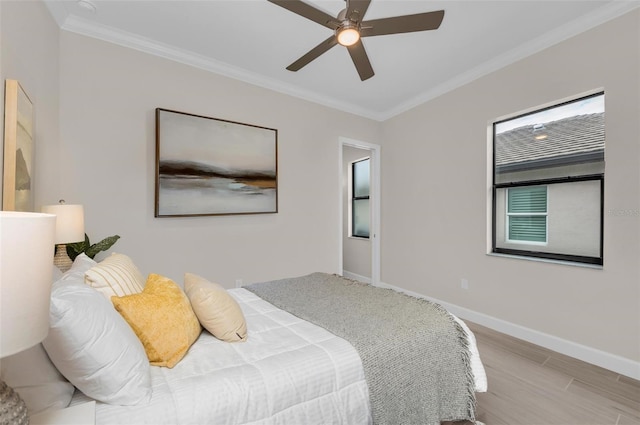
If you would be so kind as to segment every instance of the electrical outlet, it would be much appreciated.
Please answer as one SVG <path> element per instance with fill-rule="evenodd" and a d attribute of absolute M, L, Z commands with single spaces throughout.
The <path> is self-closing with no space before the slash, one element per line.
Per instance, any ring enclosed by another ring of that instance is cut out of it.
<path fill-rule="evenodd" d="M 238 277 L 235 281 L 235 287 L 237 288 L 241 288 L 243 284 L 243 280 L 239 278 Z"/>
<path fill-rule="evenodd" d="M 463 278 L 461 280 L 461 288 L 464 289 L 469 289 L 469 283 L 467 279 Z"/>

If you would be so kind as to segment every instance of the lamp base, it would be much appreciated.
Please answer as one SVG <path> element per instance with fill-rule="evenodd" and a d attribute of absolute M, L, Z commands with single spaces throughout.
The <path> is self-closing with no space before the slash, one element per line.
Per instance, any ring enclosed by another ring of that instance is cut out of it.
<path fill-rule="evenodd" d="M 67 245 L 63 244 L 56 245 L 56 250 L 54 258 L 54 265 L 58 267 L 63 273 L 67 271 L 71 268 L 73 262 L 68 255 L 66 251 L 66 246 Z"/>
<path fill-rule="evenodd" d="M 0 378 L 0 425 L 28 425 L 29 421 L 27 408 L 25 402 L 20 398 L 19 394 L 10 387 L 2 380 Z"/>

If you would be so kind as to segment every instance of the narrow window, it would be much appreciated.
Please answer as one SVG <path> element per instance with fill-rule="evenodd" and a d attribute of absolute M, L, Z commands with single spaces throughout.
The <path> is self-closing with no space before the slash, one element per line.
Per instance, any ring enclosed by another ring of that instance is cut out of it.
<path fill-rule="evenodd" d="M 367 158 L 352 163 L 352 197 L 351 201 L 352 205 L 352 237 L 369 238 L 370 230 L 370 160 Z"/>
<path fill-rule="evenodd" d="M 605 121 L 604 93 L 599 93 L 493 123 L 493 208 L 492 251 L 497 253 L 603 265 L 603 240 Z"/>
<path fill-rule="evenodd" d="M 547 186 L 535 186 L 533 187 L 509 188 L 507 194 L 507 227 L 508 242 L 543 244 L 547 243 Z"/>

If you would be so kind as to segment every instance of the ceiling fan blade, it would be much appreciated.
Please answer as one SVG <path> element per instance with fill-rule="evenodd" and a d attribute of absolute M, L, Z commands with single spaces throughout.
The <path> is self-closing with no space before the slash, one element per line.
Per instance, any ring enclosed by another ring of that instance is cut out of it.
<path fill-rule="evenodd" d="M 367 10 L 372 0 L 347 0 L 347 10 L 345 16 L 350 19 L 356 22 L 361 22 L 364 17 Z"/>
<path fill-rule="evenodd" d="M 347 47 L 349 53 L 356 68 L 361 80 L 364 81 L 374 76 L 374 72 L 363 44 L 361 40 L 357 40 L 359 41 L 354 44 Z"/>
<path fill-rule="evenodd" d="M 336 36 L 332 35 L 312 49 L 296 61 L 287 67 L 286 69 L 293 72 L 297 71 L 324 53 L 337 44 Z"/>
<path fill-rule="evenodd" d="M 363 37 L 414 32 L 418 31 L 433 30 L 439 28 L 444 16 L 444 10 L 431 12 L 378 19 L 362 22 L 360 34 Z"/>
<path fill-rule="evenodd" d="M 315 22 L 328 28 L 335 30 L 340 24 L 334 17 L 300 0 L 268 0 L 268 1 L 292 12 Z"/>

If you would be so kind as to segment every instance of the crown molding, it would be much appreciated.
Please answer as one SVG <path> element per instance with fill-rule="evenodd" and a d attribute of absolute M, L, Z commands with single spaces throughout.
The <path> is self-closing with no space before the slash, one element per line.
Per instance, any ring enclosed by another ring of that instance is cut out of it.
<path fill-rule="evenodd" d="M 595 27 L 625 14 L 640 7 L 640 2 L 636 0 L 614 1 L 591 13 L 570 22 L 560 27 L 483 63 L 411 99 L 388 110 L 382 117 L 382 121 L 386 120 L 416 107 L 444 94 L 467 84 L 482 77 L 514 63 Z"/>
<path fill-rule="evenodd" d="M 98 24 L 74 15 L 69 15 L 61 26 L 62 30 L 90 37 L 167 59 L 261 87 L 349 113 L 371 119 L 378 120 L 377 116 L 370 111 L 353 104 L 345 103 L 309 90 L 305 90 L 259 74 L 186 50 L 182 49 L 135 34 L 108 26 Z"/>
<path fill-rule="evenodd" d="M 343 102 L 310 90 L 306 90 L 272 78 L 265 77 L 253 72 L 182 49 L 108 26 L 100 25 L 74 15 L 69 15 L 61 1 L 44 0 L 52 15 L 62 30 L 94 38 L 181 63 L 271 90 L 338 110 L 381 122 L 391 118 L 482 77 L 534 54 L 563 41 L 640 7 L 640 2 L 636 0 L 614 1 L 589 14 L 585 15 L 482 64 L 450 79 L 445 82 L 383 112 L 371 110 L 351 103 Z"/>

